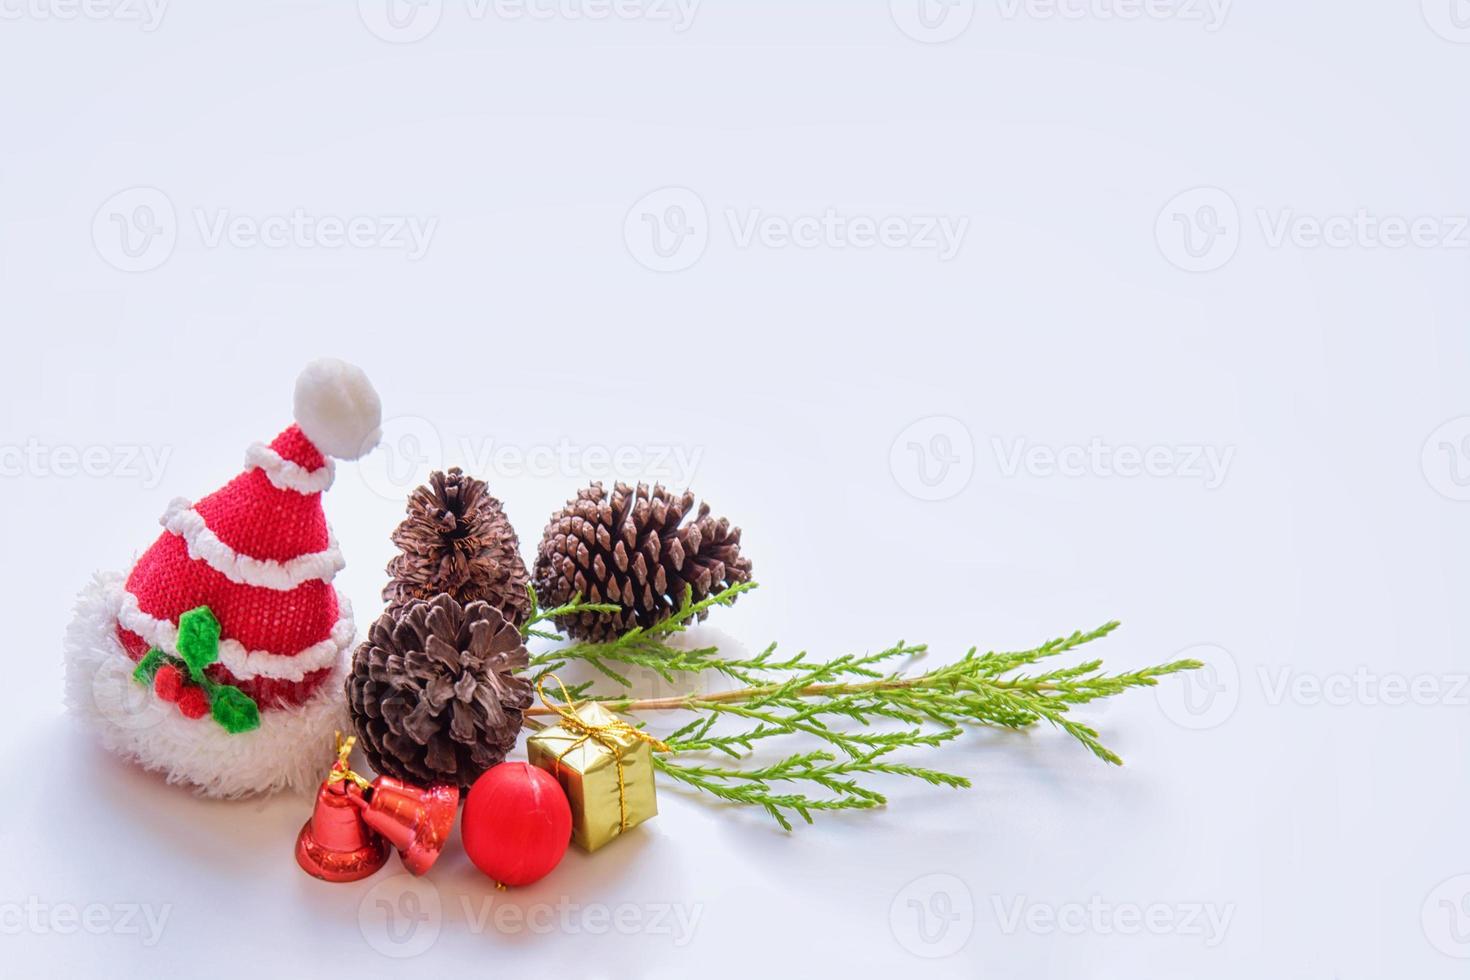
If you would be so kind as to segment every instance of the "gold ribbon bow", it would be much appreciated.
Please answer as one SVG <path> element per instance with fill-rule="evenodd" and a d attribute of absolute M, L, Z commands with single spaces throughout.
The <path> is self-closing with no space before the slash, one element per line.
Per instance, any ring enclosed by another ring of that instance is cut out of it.
<path fill-rule="evenodd" d="M 350 768 L 348 761 L 356 740 L 356 736 L 349 736 L 344 739 L 340 731 L 336 733 L 337 758 L 327 778 L 328 785 L 334 784 L 345 781 L 352 781 L 359 789 L 366 790 L 371 788 L 372 783 Z"/>
<path fill-rule="evenodd" d="M 553 679 L 561 690 L 563 704 L 559 704 L 550 699 L 544 691 L 544 678 L 537 681 L 537 692 L 543 704 L 561 718 L 560 726 L 579 737 L 557 756 L 558 767 L 563 758 L 589 740 L 595 741 L 613 753 L 616 765 L 620 813 L 620 830 L 627 830 L 627 808 L 621 748 L 613 738 L 617 736 L 626 736 L 647 743 L 654 752 L 669 752 L 670 747 L 647 732 L 619 718 L 604 724 L 590 724 L 576 713 L 576 705 L 563 682 L 554 674 L 547 674 L 546 678 Z"/>

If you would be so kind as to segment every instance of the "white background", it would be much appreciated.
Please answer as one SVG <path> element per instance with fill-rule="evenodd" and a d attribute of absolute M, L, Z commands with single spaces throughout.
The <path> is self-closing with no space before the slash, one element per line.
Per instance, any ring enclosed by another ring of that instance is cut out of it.
<path fill-rule="evenodd" d="M 1470 5 L 1088 0 L 1084 3 L 705 0 L 688 20 L 662 4 L 504 6 L 434 0 L 391 21 L 383 2 L 168 3 L 159 21 L 128 3 L 0 0 L 0 325 L 5 339 L 0 447 L 8 679 L 0 690 L 0 952 L 15 975 L 279 975 L 796 976 L 845 967 L 854 977 L 1462 977 L 1470 950 L 1464 523 L 1470 490 L 1464 96 L 1470 61 Z M 973 645 L 1009 649 L 1118 617 L 1125 626 L 1095 650 L 1119 668 L 1202 654 L 1211 671 L 1088 712 L 1129 765 L 1111 770 L 1055 732 L 975 734 L 941 760 L 976 781 L 969 792 L 893 784 L 891 807 L 783 834 L 762 817 L 664 791 L 660 817 L 593 857 L 574 852 L 540 885 L 498 896 L 455 845 L 412 896 L 395 866 L 358 885 L 322 885 L 295 868 L 291 846 L 309 799 L 205 803 L 113 760 L 62 714 L 59 645 L 73 596 L 95 567 L 121 569 L 151 541 L 168 498 L 201 495 L 237 473 L 245 446 L 286 426 L 295 371 L 318 354 L 345 356 L 370 372 L 391 420 L 385 449 L 341 473 L 326 502 L 351 566 L 338 581 L 367 620 L 416 463 L 466 464 L 493 483 L 531 554 L 545 519 L 612 450 L 672 484 L 665 447 L 697 458 L 691 486 L 742 527 L 763 589 L 709 622 L 707 638 L 832 653 L 923 639 L 940 662 Z M 965 230 L 951 255 L 923 232 L 939 218 Z M 514 454 L 566 447 L 569 462 L 523 467 Z M 433 230 L 415 252 L 393 231 L 399 218 Z M 502 904 L 551 929 L 495 925 Z M 134 448 L 168 455 L 161 474 L 129 461 Z M 354 245 L 333 238 L 332 223 L 365 218 Z"/>

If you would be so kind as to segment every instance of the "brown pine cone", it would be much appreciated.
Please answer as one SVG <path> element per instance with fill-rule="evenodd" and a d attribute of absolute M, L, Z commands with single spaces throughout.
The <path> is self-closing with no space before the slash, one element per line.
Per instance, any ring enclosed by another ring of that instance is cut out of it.
<path fill-rule="evenodd" d="M 636 490 L 617 482 L 610 496 L 599 482 L 580 492 L 547 524 L 532 573 L 542 606 L 562 605 L 578 594 L 588 602 L 616 602 L 623 607 L 618 613 L 582 613 L 558 620 L 558 626 L 576 638 L 599 643 L 616 637 L 636 626 L 650 626 L 678 608 L 687 587 L 696 602 L 730 585 L 750 580 L 752 562 L 740 554 L 740 529 L 710 515 L 710 506 L 702 503 L 693 521 L 684 522 L 696 499 L 689 491 L 676 496 L 661 486 L 638 485 Z"/>
<path fill-rule="evenodd" d="M 446 594 L 429 601 L 416 600 L 398 612 L 388 611 L 370 628 L 368 639 L 356 649 L 346 684 L 347 700 L 359 741 L 375 771 L 421 785 L 438 782 L 467 788 L 480 774 L 500 762 L 516 743 L 524 709 L 532 703 L 532 685 L 514 673 L 528 667 L 529 657 L 518 629 L 488 603 L 476 601 L 463 606 Z"/>
<path fill-rule="evenodd" d="M 401 551 L 387 566 L 390 581 L 382 594 L 390 609 L 398 609 L 416 599 L 428 599 L 447 592 L 462 604 L 484 600 L 499 609 L 516 627 L 522 625 L 530 612 L 527 569 L 520 556 L 518 539 L 502 508 L 501 502 L 490 494 L 486 482 L 466 476 L 455 467 L 447 472 L 432 472 L 429 484 L 416 489 L 407 502 L 408 518 L 393 531 L 392 540 Z"/>

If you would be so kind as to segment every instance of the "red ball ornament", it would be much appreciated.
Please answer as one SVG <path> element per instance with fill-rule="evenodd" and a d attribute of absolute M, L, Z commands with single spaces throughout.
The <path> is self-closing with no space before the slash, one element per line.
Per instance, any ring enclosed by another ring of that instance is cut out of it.
<path fill-rule="evenodd" d="M 191 719 L 199 719 L 210 712 L 210 704 L 208 696 L 202 688 L 197 686 L 188 686 L 183 688 L 179 695 L 177 705 L 182 714 Z"/>
<path fill-rule="evenodd" d="M 475 781 L 466 800 L 461 823 L 462 844 L 472 861 L 482 872 L 506 886 L 531 885 L 556 867 L 569 845 L 572 823 L 570 806 L 562 786 L 549 773 L 523 762 L 504 762 L 488 770 Z"/>
<path fill-rule="evenodd" d="M 179 670 L 171 664 L 165 664 L 158 669 L 154 681 L 154 691 L 160 699 L 170 702 L 177 702 L 183 689 L 183 679 Z"/>

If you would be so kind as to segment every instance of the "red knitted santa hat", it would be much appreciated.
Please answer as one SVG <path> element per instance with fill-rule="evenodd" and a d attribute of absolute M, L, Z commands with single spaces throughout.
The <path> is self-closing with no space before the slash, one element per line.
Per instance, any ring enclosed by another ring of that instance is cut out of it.
<path fill-rule="evenodd" d="M 295 423 L 266 445 L 255 444 L 246 452 L 245 471 L 222 488 L 193 503 L 181 498 L 170 503 L 161 521 L 165 530 L 125 576 L 100 575 L 82 595 L 68 637 L 68 701 L 99 727 L 105 744 L 176 781 L 192 783 L 211 795 L 231 796 L 292 786 L 315 786 L 343 715 L 341 672 L 355 633 L 350 607 L 330 583 L 344 562 L 321 509 L 321 495 L 334 480 L 331 456 L 354 460 L 376 445 L 381 414 L 378 397 L 359 368 L 325 359 L 309 365 L 296 382 Z"/>

